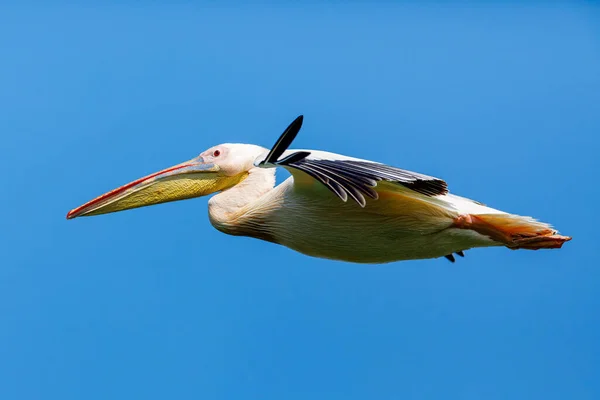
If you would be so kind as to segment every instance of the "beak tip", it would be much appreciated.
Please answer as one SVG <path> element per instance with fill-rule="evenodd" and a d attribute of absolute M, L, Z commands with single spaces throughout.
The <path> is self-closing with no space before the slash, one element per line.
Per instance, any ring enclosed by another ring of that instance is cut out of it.
<path fill-rule="evenodd" d="M 67 213 L 66 218 L 68 220 L 75 218 L 76 216 L 74 212 L 76 210 L 72 210 Z"/>

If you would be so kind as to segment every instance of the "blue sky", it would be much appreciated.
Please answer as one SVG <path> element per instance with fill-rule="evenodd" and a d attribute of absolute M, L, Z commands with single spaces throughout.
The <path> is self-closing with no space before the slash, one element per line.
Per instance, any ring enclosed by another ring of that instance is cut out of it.
<path fill-rule="evenodd" d="M 233 3 L 120 5 L 63 3 L 0 5 L 0 123 L 2 158 L 0 305 L 0 399 L 400 399 L 596 399 L 600 397 L 600 267 L 598 251 L 597 175 L 600 170 L 600 8 L 592 3 L 533 3 L 526 8 L 506 3 L 409 6 L 376 3 L 237 6 Z M 122 183 L 193 157 L 210 146 L 224 142 L 254 143 L 269 147 L 289 122 L 301 112 L 306 119 L 296 145 L 366 158 L 444 178 L 452 191 L 507 211 L 538 217 L 575 238 L 560 251 L 471 250 L 454 265 L 442 259 L 367 266 L 309 258 L 273 244 L 221 234 L 209 225 L 205 198 L 66 222 L 66 211 Z"/>

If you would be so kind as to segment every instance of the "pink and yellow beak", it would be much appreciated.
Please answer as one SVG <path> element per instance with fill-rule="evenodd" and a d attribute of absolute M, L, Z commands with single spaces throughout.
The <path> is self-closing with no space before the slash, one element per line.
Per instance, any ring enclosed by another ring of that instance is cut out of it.
<path fill-rule="evenodd" d="M 136 180 L 102 195 L 70 211 L 67 215 L 67 219 L 83 216 L 89 216 L 115 212 L 135 208 L 207 195 L 221 190 L 232 185 L 231 180 L 236 177 L 228 177 L 219 173 L 220 169 L 218 165 L 206 162 L 201 156 L 187 162 L 171 167 Z"/>

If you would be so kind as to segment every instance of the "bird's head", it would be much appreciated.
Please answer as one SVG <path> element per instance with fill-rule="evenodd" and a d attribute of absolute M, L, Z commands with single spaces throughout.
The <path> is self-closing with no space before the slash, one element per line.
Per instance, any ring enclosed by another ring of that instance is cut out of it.
<path fill-rule="evenodd" d="M 260 156 L 267 153 L 267 149 L 255 145 L 239 144 L 223 144 L 212 147 L 190 160 L 138 179 L 104 194 L 70 211 L 67 215 L 67 219 L 103 214 L 168 202 L 203 196 L 231 188 L 245 179 L 254 165 L 254 161 Z"/>

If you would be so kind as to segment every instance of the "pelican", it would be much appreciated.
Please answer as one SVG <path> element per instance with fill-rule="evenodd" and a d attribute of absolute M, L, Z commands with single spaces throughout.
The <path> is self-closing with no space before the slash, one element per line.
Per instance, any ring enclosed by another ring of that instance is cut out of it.
<path fill-rule="evenodd" d="M 270 150 L 256 145 L 227 143 L 212 147 L 190 160 L 133 181 L 98 197 L 70 211 L 66 219 L 108 213 L 218 193 L 208 201 L 209 222 L 218 230 L 229 235 L 247 236 L 282 245 L 309 256 L 358 263 L 385 263 L 404 260 L 445 257 L 454 263 L 454 254 L 464 256 L 464 250 L 481 247 L 504 246 L 510 249 L 544 249 L 559 248 L 572 237 L 559 235 L 550 225 L 531 218 L 503 212 L 472 200 L 449 193 L 446 182 L 437 178 L 370 161 L 317 150 L 287 150 L 302 127 L 302 114 L 290 124 Z M 292 176 L 276 187 L 275 170 L 284 167 Z"/>

